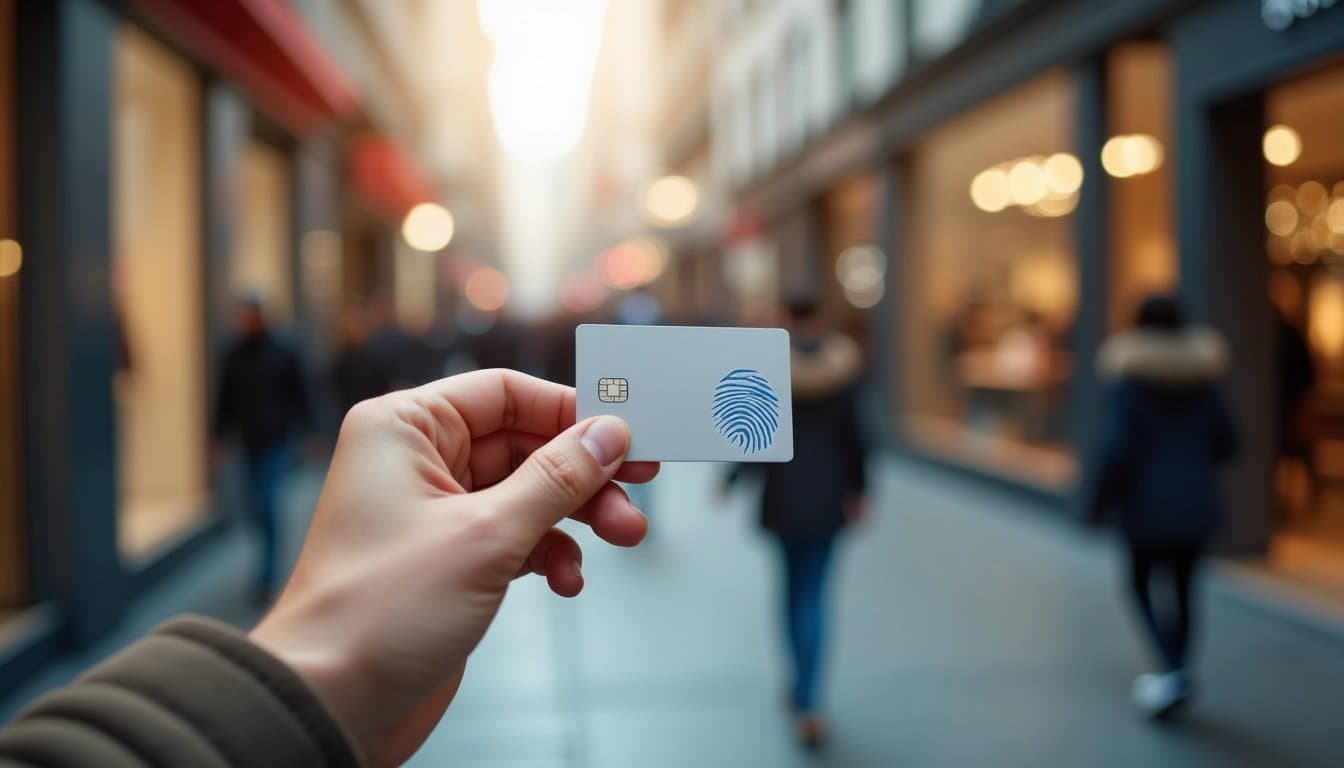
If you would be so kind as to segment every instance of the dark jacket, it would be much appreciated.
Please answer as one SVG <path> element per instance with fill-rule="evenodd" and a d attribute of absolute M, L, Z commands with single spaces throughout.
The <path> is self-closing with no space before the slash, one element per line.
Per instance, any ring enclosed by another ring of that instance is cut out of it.
<path fill-rule="evenodd" d="M 859 422 L 855 381 L 860 365 L 857 348 L 850 339 L 835 335 L 819 343 L 795 343 L 792 356 L 794 457 L 789 463 L 739 464 L 729 478 L 730 483 L 744 472 L 762 475 L 761 524 L 776 535 L 793 538 L 824 538 L 837 532 L 846 524 L 844 501 L 865 491 L 866 482 L 866 449 Z"/>
<path fill-rule="evenodd" d="M 1124 535 L 1133 541 L 1153 543 L 1209 539 L 1221 526 L 1223 510 L 1217 483 L 1218 470 L 1238 449 L 1233 422 L 1216 384 L 1225 367 L 1225 351 L 1221 340 L 1209 330 L 1189 330 L 1177 333 L 1129 332 L 1106 342 L 1099 359 L 1101 372 L 1114 380 L 1107 403 L 1102 449 L 1091 506 L 1094 518 L 1113 517 Z"/>
<path fill-rule="evenodd" d="M 213 431 L 217 437 L 238 436 L 249 453 L 257 454 L 311 425 L 311 410 L 307 391 L 296 354 L 264 332 L 258 337 L 240 339 L 226 354 L 222 370 Z"/>
<path fill-rule="evenodd" d="M 54 768 L 58 766 L 87 766 L 91 768 L 149 768 L 159 766 L 190 766 L 202 768 L 260 768 L 264 766 L 358 767 L 362 763 L 344 730 L 297 674 L 232 628 L 204 619 L 180 618 L 166 624 L 69 685 L 40 698 L 0 731 L 0 768 Z"/>

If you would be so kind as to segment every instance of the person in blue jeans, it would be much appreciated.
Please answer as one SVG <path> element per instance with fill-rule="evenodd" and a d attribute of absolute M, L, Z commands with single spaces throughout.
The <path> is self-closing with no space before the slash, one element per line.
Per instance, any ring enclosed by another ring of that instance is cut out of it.
<path fill-rule="evenodd" d="M 857 345 L 843 334 L 827 333 L 819 317 L 817 304 L 810 299 L 796 299 L 787 306 L 790 329 L 794 440 L 794 460 L 783 464 L 739 464 L 729 473 L 724 486 L 731 486 L 742 474 L 755 473 L 762 478 L 761 523 L 777 542 L 784 573 L 783 625 L 791 662 L 792 682 L 789 699 L 796 716 L 795 727 L 800 744 L 816 749 L 825 742 L 826 728 L 820 713 L 820 678 L 827 631 L 827 591 L 837 536 L 848 525 L 864 515 L 866 449 L 859 421 L 855 383 L 862 365 Z"/>
<path fill-rule="evenodd" d="M 279 584 L 279 499 L 290 464 L 290 440 L 311 425 L 311 407 L 297 354 L 275 338 L 266 323 L 261 302 L 252 296 L 240 299 L 236 317 L 238 336 L 224 355 L 214 421 L 216 455 L 222 454 L 224 441 L 236 437 L 241 443 L 247 466 L 251 515 L 261 534 L 262 546 L 256 589 L 257 601 L 268 602 Z"/>

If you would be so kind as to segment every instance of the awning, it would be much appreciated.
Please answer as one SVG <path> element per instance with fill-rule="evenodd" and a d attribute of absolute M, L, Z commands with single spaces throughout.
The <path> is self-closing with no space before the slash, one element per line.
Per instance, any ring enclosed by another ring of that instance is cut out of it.
<path fill-rule="evenodd" d="M 359 107 L 356 92 L 297 15 L 281 0 L 132 0 L 135 8 L 164 29 L 170 36 L 247 90 L 268 115 L 297 133 L 307 133 L 326 120 L 345 118 Z"/>
<path fill-rule="evenodd" d="M 394 140 L 376 133 L 367 133 L 351 141 L 348 159 L 349 180 L 353 193 L 378 212 L 398 223 L 415 204 L 436 200 L 437 195 L 433 184 L 418 168 L 408 152 Z"/>

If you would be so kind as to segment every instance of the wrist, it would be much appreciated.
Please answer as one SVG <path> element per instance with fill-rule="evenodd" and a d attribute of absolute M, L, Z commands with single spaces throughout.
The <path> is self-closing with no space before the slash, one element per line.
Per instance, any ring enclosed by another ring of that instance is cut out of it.
<path fill-rule="evenodd" d="M 361 703 L 369 700 L 369 692 L 363 684 L 357 645 L 351 634 L 324 630 L 325 622 L 286 606 L 276 606 L 249 634 L 249 640 L 284 664 L 298 675 L 345 731 L 356 750 L 366 757 L 371 754 L 373 718 L 361 708 Z"/>

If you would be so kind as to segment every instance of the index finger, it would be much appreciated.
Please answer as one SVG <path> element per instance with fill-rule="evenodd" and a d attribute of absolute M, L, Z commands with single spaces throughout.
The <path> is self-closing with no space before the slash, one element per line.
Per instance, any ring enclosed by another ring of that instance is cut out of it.
<path fill-rule="evenodd" d="M 431 411 L 445 403 L 459 415 L 473 439 L 504 430 L 528 433 L 548 438 L 556 435 L 575 423 L 575 393 L 573 388 L 527 375 L 511 369 L 489 369 L 469 372 L 434 381 L 417 388 L 416 393 L 426 398 Z"/>

